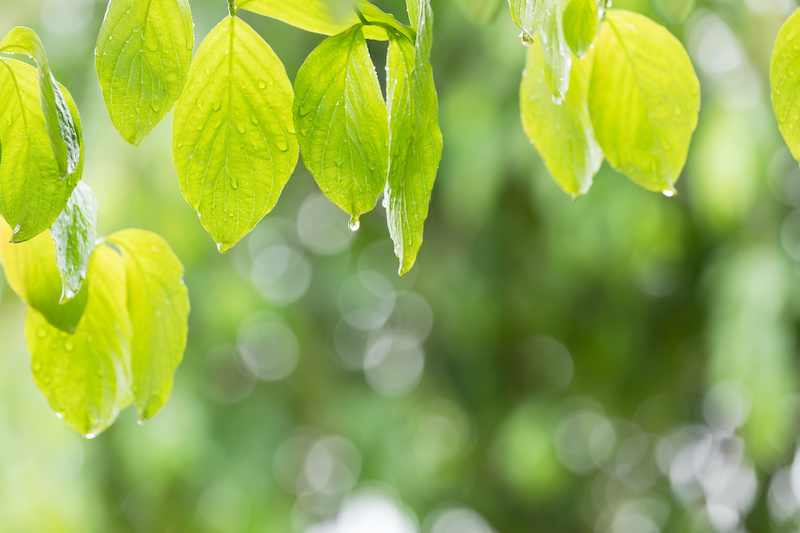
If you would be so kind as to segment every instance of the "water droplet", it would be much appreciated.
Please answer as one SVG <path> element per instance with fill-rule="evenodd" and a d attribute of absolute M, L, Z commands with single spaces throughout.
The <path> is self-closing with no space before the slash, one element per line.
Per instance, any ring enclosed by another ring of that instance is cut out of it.
<path fill-rule="evenodd" d="M 239 122 L 236 126 L 237 131 L 241 134 L 244 134 L 246 130 L 245 129 L 244 125 L 240 123 Z"/>
<path fill-rule="evenodd" d="M 72 352 L 74 348 L 74 344 L 72 340 L 70 339 L 69 339 L 65 342 L 64 347 L 64 349 L 68 352 Z"/>
<path fill-rule="evenodd" d="M 671 189 L 664 189 L 662 192 L 663 195 L 667 197 L 671 197 L 675 196 L 676 192 L 675 190 L 670 188 Z"/>
<path fill-rule="evenodd" d="M 46 330 L 43 328 L 37 328 L 36 332 L 36 336 L 40 339 L 41 339 L 45 338 L 46 334 Z"/>
<path fill-rule="evenodd" d="M 32 368 L 34 373 L 38 373 L 41 369 L 41 364 L 38 360 L 33 363 Z"/>
<path fill-rule="evenodd" d="M 97 435 L 94 433 L 88 433 L 83 436 L 88 440 L 94 439 Z"/>
<path fill-rule="evenodd" d="M 262 89 L 266 88 L 266 82 L 263 80 L 259 80 L 258 83 L 259 87 Z"/>
<path fill-rule="evenodd" d="M 218 111 L 221 107 L 221 100 L 218 100 L 213 102 L 212 107 L 214 111 Z"/>
<path fill-rule="evenodd" d="M 289 151 L 288 150 L 288 144 L 285 139 L 277 139 L 276 141 L 276 145 L 279 150 L 283 152 Z"/>
<path fill-rule="evenodd" d="M 563 103 L 563 98 L 559 96 L 555 95 L 553 95 L 552 98 L 553 103 L 558 106 L 562 105 Z"/>
<path fill-rule="evenodd" d="M 59 419 L 63 419 L 64 417 L 64 415 L 63 414 L 59 412 L 55 412 L 56 417 Z"/>
<path fill-rule="evenodd" d="M 357 217 L 353 216 L 350 220 L 348 224 L 349 229 L 353 232 L 355 232 L 359 230 L 360 226 L 360 222 Z"/>
<path fill-rule="evenodd" d="M 230 186 L 233 190 L 237 190 L 238 188 L 238 180 L 234 175 L 230 175 L 229 182 Z"/>

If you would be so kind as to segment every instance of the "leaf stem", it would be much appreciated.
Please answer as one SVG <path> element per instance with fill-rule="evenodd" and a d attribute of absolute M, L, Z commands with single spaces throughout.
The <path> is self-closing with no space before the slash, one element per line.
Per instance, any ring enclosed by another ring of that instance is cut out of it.
<path fill-rule="evenodd" d="M 236 13 L 238 8 L 237 8 L 235 0 L 228 0 L 228 7 L 230 16 L 235 16 Z"/>

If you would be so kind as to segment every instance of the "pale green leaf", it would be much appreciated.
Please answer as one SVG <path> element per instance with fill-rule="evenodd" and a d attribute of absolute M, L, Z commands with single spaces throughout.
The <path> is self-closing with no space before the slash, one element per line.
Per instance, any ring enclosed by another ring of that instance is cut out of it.
<path fill-rule="evenodd" d="M 597 38 L 589 94 L 589 109 L 597 139 L 610 163 L 618 170 L 643 187 L 670 195 L 674 194 L 674 185 L 685 164 L 691 139 L 697 124 L 700 102 L 699 83 L 687 53 L 678 40 L 663 27 L 642 15 L 620 10 L 610 10 Z"/>
<path fill-rule="evenodd" d="M 298 1 L 276 0 L 243 0 L 237 3 L 238 8 L 243 9 L 283 21 L 288 24 L 310 32 L 331 35 L 339 34 L 356 24 L 361 22 L 354 7 L 355 5 L 368 20 L 389 24 L 393 26 L 398 25 L 394 17 L 383 12 L 371 4 L 363 1 L 356 2 L 349 0 L 308 0 Z M 378 40 L 387 40 L 387 35 L 385 29 L 378 26 L 369 26 L 364 29 L 364 33 L 367 39 Z"/>
<path fill-rule="evenodd" d="M 527 62 L 520 93 L 523 125 L 528 136 L 536 147 L 554 179 L 564 191 L 576 198 L 588 192 L 593 180 L 603 161 L 603 153 L 595 138 L 588 109 L 588 85 L 592 67 L 591 57 L 576 61 L 571 72 L 570 89 L 562 103 L 556 103 L 544 76 L 545 57 L 539 46 L 531 46 L 528 51 Z"/>
<path fill-rule="evenodd" d="M 772 56 L 770 78 L 772 90 L 772 102 L 780 130 L 794 157 L 800 161 L 800 67 L 800 44 L 800 9 L 787 20 L 779 32 Z"/>
<path fill-rule="evenodd" d="M 429 55 L 432 42 L 431 35 L 432 15 L 429 2 L 425 0 L 419 7 L 418 18 L 414 23 L 418 33 L 417 42 L 413 44 L 403 37 L 394 36 L 390 39 L 388 59 L 387 102 L 390 114 L 390 158 L 388 180 L 384 201 L 390 235 L 394 242 L 395 252 L 400 260 L 400 275 L 408 272 L 414 264 L 422 243 L 424 223 L 427 217 L 431 194 L 442 152 L 442 137 L 438 122 L 438 102 Z"/>
<path fill-rule="evenodd" d="M 500 11 L 501 6 L 504 4 L 504 0 L 458 0 L 468 18 L 475 24 L 484 25 L 490 23 L 495 20 Z"/>
<path fill-rule="evenodd" d="M 90 438 L 107 428 L 116 418 L 120 410 L 131 402 L 129 386 L 131 325 L 125 308 L 126 288 L 124 265 L 121 257 L 111 248 L 101 246 L 96 249 L 89 267 L 88 300 L 83 318 L 74 333 L 70 335 L 53 327 L 36 310 L 28 309 L 25 330 L 25 339 L 32 357 L 32 368 L 35 382 L 57 414 L 78 432 Z"/>
<path fill-rule="evenodd" d="M 137 145 L 171 110 L 186 82 L 194 44 L 194 33 L 190 8 L 187 0 L 111 0 L 97 40 L 95 63 L 107 109 L 114 125 L 127 142 Z"/>
<path fill-rule="evenodd" d="M 539 40 L 545 59 L 544 71 L 546 80 L 554 95 L 563 99 L 569 91 L 570 73 L 572 66 L 572 54 L 563 30 L 564 0 L 555 0 L 545 14 L 539 29 Z"/>
<path fill-rule="evenodd" d="M 40 103 L 40 94 L 37 69 L 14 59 L 0 57 L 0 98 L 3 102 L 0 112 L 0 212 L 14 230 L 12 239 L 16 242 L 27 241 L 50 227 L 64 208 L 82 172 L 83 162 L 83 150 L 79 115 L 71 96 L 63 87 L 59 86 L 74 122 L 75 130 L 78 136 L 80 157 L 74 172 L 63 179 L 53 149 Z"/>
<path fill-rule="evenodd" d="M 155 234 L 139 230 L 126 230 L 113 234 L 106 241 L 119 248 L 124 259 L 127 283 L 127 307 L 133 329 L 131 360 L 131 377 L 134 402 L 141 420 L 147 420 L 156 414 L 166 403 L 172 388 L 174 374 L 182 359 L 186 345 L 189 308 L 188 292 L 183 282 L 183 267 L 164 239 Z"/>
<path fill-rule="evenodd" d="M 530 43 L 534 40 L 536 33 L 546 14 L 549 10 L 553 0 L 509 0 L 509 4 L 513 21 L 523 30 L 522 36 L 523 40 Z M 407 0 L 407 3 L 417 1 L 419 0 Z"/>
<path fill-rule="evenodd" d="M 357 222 L 361 214 L 372 210 L 386 183 L 388 159 L 388 124 L 387 109 L 360 24 L 340 34 L 326 39 L 308 58 L 299 70 L 295 85 L 294 117 L 301 151 L 305 164 L 323 192 L 330 200 L 353 217 L 353 223 Z"/>
<path fill-rule="evenodd" d="M 202 43 L 192 64 L 186 89 L 178 100 L 174 113 L 173 156 L 184 197 L 200 215 L 202 223 L 222 251 L 230 249 L 272 209 L 297 163 L 298 147 L 292 116 L 293 90 L 282 63 L 263 39 L 243 21 L 235 17 L 228 17 L 215 27 Z"/>
<path fill-rule="evenodd" d="M 89 263 L 94 249 L 97 236 L 97 228 L 98 206 L 96 198 L 89 187 L 83 182 L 79 182 L 74 190 L 65 208 L 51 228 L 51 234 L 56 250 L 56 263 L 62 279 L 62 288 L 61 303 L 74 298 L 80 291 L 83 282 L 86 278 Z"/>
<path fill-rule="evenodd" d="M 9 226 L 0 219 L 0 262 L 9 285 L 23 301 L 39 313 L 56 328 L 66 332 L 74 332 L 83 314 L 87 300 L 87 290 L 81 290 L 75 298 L 61 305 L 62 283 L 57 264 L 55 247 L 48 231 L 24 243 L 14 244 L 8 242 L 12 232 Z"/>
<path fill-rule="evenodd" d="M 22 27 L 18 27 L 10 31 L 0 43 L 0 52 L 7 53 L 25 54 L 31 57 L 36 61 L 39 71 L 40 104 L 45 117 L 45 123 L 61 176 L 65 177 L 77 171 L 82 159 L 82 147 L 79 132 L 58 82 L 52 76 L 44 47 L 35 31 Z"/>
<path fill-rule="evenodd" d="M 587 54 L 596 36 L 600 19 L 598 0 L 568 0 L 563 16 L 563 29 L 566 41 L 574 54 L 582 59 Z"/>
<path fill-rule="evenodd" d="M 651 5 L 656 14 L 664 20 L 668 24 L 681 24 L 686 21 L 695 9 L 696 0 L 650 0 Z"/>

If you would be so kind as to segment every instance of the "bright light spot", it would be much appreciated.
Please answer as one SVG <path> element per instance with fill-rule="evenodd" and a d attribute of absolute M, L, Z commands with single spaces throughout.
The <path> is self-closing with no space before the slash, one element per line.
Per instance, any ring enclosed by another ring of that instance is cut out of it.
<path fill-rule="evenodd" d="M 339 294 L 339 307 L 345 320 L 357 329 L 372 330 L 382 327 L 390 317 L 394 309 L 396 296 L 393 284 L 384 276 L 375 272 L 365 271 L 349 278 L 343 285 Z"/>
<path fill-rule="evenodd" d="M 299 362 L 300 347 L 297 337 L 291 328 L 276 317 L 256 315 L 247 319 L 240 329 L 238 337 L 238 343 L 242 357 L 247 367 L 258 378 L 265 381 L 277 381 L 285 378 L 293 372 Z"/>
<path fill-rule="evenodd" d="M 430 533 L 494 533 L 493 530 L 481 515 L 469 508 L 456 508 L 439 512 L 431 519 L 432 525 L 429 529 Z"/>
<path fill-rule="evenodd" d="M 387 496 L 378 492 L 365 492 L 352 497 L 345 502 L 336 520 L 307 529 L 305 533 L 418 533 L 416 521 L 412 514 Z"/>
<path fill-rule="evenodd" d="M 93 14 L 94 0 L 48 0 L 42 5 L 41 16 L 42 22 L 49 32 L 62 36 L 78 35 L 83 33 L 87 28 Z"/>
<path fill-rule="evenodd" d="M 313 194 L 306 199 L 299 210 L 297 220 L 297 230 L 299 238 L 303 245 L 312 252 L 320 255 L 329 256 L 338 254 L 348 249 L 353 238 L 353 234 L 348 228 L 348 218 L 346 214 L 321 194 Z"/>
<path fill-rule="evenodd" d="M 296 301 L 304 295 L 310 284 L 312 272 L 311 265 L 303 255 L 293 248 L 286 245 L 278 244 L 263 250 L 256 258 L 252 267 L 252 282 L 265 301 L 275 305 L 287 305 Z"/>
<path fill-rule="evenodd" d="M 606 462 L 612 455 L 617 439 L 614 428 L 604 416 L 592 411 L 580 411 L 569 415 L 560 422 L 554 437 L 557 456 L 564 466 L 575 473 L 586 474 L 591 472 Z"/>
<path fill-rule="evenodd" d="M 412 391 L 419 382 L 422 376 L 425 362 L 425 356 L 418 339 L 408 332 L 399 331 L 395 332 L 384 332 L 368 348 L 364 361 L 364 369 L 367 381 L 376 392 L 386 397 L 399 397 Z"/>
<path fill-rule="evenodd" d="M 731 435 L 746 422 L 750 412 L 751 398 L 749 389 L 743 384 L 739 382 L 730 381 L 717 384 L 710 391 L 705 398 L 703 409 L 705 417 L 710 427 L 717 432 Z"/>

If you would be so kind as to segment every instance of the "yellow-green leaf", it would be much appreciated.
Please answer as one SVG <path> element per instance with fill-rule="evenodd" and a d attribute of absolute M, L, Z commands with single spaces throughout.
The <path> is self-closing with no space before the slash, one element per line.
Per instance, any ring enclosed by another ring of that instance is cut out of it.
<path fill-rule="evenodd" d="M 155 234 L 140 230 L 126 230 L 113 234 L 106 241 L 119 248 L 124 259 L 127 288 L 127 307 L 133 329 L 131 360 L 131 372 L 133 399 L 141 420 L 147 420 L 157 413 L 167 402 L 172 388 L 174 374 L 182 359 L 186 345 L 188 328 L 187 323 L 190 308 L 187 289 L 183 283 L 183 266 L 163 238 Z"/>
<path fill-rule="evenodd" d="M 575 198 L 588 192 L 593 180 L 603 161 L 603 153 L 595 138 L 588 109 L 588 92 L 592 63 L 591 57 L 575 61 L 571 73 L 570 89 L 564 100 L 559 103 L 555 101 L 544 75 L 545 57 L 539 46 L 531 46 L 528 51 L 527 62 L 520 92 L 522 119 L 525 131 L 538 150 L 552 176 L 562 189 Z"/>
<path fill-rule="evenodd" d="M 75 430 L 90 438 L 107 428 L 116 418 L 120 410 L 131 402 L 129 386 L 131 325 L 125 308 L 126 288 L 124 265 L 121 257 L 112 249 L 102 246 L 96 249 L 89 267 L 88 299 L 84 316 L 74 334 L 70 335 L 52 326 L 34 309 L 29 308 L 25 328 L 25 339 L 32 356 L 32 368 L 35 382 L 54 410 Z"/>
<path fill-rule="evenodd" d="M 49 228 L 64 208 L 81 175 L 83 165 L 81 131 L 79 115 L 71 96 L 63 86 L 59 86 L 74 122 L 79 141 L 80 158 L 75 171 L 63 179 L 47 128 L 45 117 L 40 104 L 40 93 L 37 69 L 14 59 L 0 57 L 0 98 L 3 102 L 0 112 L 0 212 L 13 230 L 13 241 L 18 242 L 29 240 Z"/>
<path fill-rule="evenodd" d="M 61 89 L 51 73 L 45 49 L 37 34 L 31 29 L 19 27 L 10 31 L 0 43 L 0 52 L 22 54 L 28 55 L 36 61 L 39 71 L 40 104 L 44 115 L 47 131 L 59 169 L 60 176 L 65 177 L 76 172 L 82 160 L 82 145 L 79 130 L 76 125 Z"/>
<path fill-rule="evenodd" d="M 56 250 L 56 263 L 62 279 L 62 290 L 61 303 L 74 298 L 80 291 L 83 282 L 86 278 L 88 267 L 95 245 L 97 237 L 97 226 L 98 206 L 96 198 L 89 187 L 83 182 L 79 182 L 73 192 L 64 210 L 59 216 L 50 231 Z"/>
<path fill-rule="evenodd" d="M 187 0 L 111 0 L 97 40 L 95 63 L 107 109 L 114 125 L 127 142 L 136 145 L 169 113 L 186 82 L 194 44 L 194 33 L 190 8 Z"/>
<path fill-rule="evenodd" d="M 201 45 L 192 64 L 186 88 L 176 104 L 173 131 L 173 156 L 184 197 L 201 216 L 201 221 L 222 252 L 230 249 L 272 209 L 297 163 L 298 147 L 292 116 L 293 90 L 282 63 L 263 39 L 243 21 L 235 17 L 228 17 L 212 30 Z"/>
<path fill-rule="evenodd" d="M 355 224 L 362 213 L 372 211 L 386 183 L 388 159 L 388 124 L 387 111 L 378 80 L 361 28 L 359 24 L 342 33 L 326 39 L 308 58 L 298 72 L 295 87 L 294 115 L 301 151 L 305 164 L 325 195 L 338 206 L 352 216 Z"/>
<path fill-rule="evenodd" d="M 4 221 L 0 220 L 0 262 L 9 285 L 23 301 L 37 312 L 54 327 L 65 332 L 74 332 L 80 321 L 87 304 L 87 289 L 82 290 L 72 299 L 62 304 L 62 282 L 57 265 L 55 245 L 48 231 L 24 243 L 14 244 L 8 242 L 12 232 L 10 228 Z"/>
<path fill-rule="evenodd" d="M 696 0 L 650 0 L 651 5 L 656 14 L 664 20 L 668 24 L 681 24 L 685 22 L 694 11 Z"/>
<path fill-rule="evenodd" d="M 568 0 L 563 16 L 563 29 L 566 41 L 574 54 L 582 59 L 588 52 L 596 36 L 600 18 L 598 4 L 598 0 Z"/>
<path fill-rule="evenodd" d="M 412 268 L 422 244 L 424 224 L 427 217 L 431 195 L 442 152 L 442 136 L 438 121 L 438 99 L 429 58 L 432 41 L 432 13 L 428 0 L 424 0 L 411 9 L 409 13 L 418 13 L 418 19 L 414 23 L 417 33 L 416 44 L 398 34 L 391 36 L 387 63 L 388 69 L 387 97 L 390 116 L 389 174 L 384 200 L 389 230 L 400 265 L 399 272 L 403 275 Z"/>
<path fill-rule="evenodd" d="M 618 170 L 643 187 L 670 195 L 674 194 L 674 186 L 685 164 L 691 139 L 697 124 L 700 103 L 699 82 L 687 53 L 681 44 L 668 30 L 642 15 L 620 10 L 609 10 L 597 38 L 589 94 L 589 109 L 597 139 L 610 163 Z"/>
<path fill-rule="evenodd" d="M 780 130 L 795 159 L 800 160 L 800 67 L 800 48 L 798 44 L 800 40 L 800 9 L 785 22 L 778 35 L 775 45 L 771 62 L 770 78 L 772 90 L 772 102 Z"/>
<path fill-rule="evenodd" d="M 361 21 L 353 6 L 357 6 L 367 20 L 386 21 L 386 17 L 391 17 L 367 2 L 361 1 L 357 3 L 350 0 L 308 0 L 298 1 L 276 0 L 243 0 L 237 3 L 238 8 L 246 10 L 283 21 L 288 24 L 310 32 L 331 35 L 339 34 Z M 364 29 L 366 38 L 374 40 L 387 40 L 386 30 L 378 26 L 369 26 Z"/>

